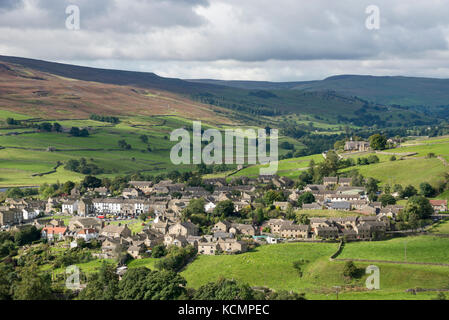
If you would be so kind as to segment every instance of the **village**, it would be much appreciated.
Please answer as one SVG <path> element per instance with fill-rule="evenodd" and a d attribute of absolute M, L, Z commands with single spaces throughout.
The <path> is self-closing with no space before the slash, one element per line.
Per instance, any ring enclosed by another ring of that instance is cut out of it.
<path fill-rule="evenodd" d="M 129 181 L 129 186 L 123 189 L 120 197 L 112 197 L 106 187 L 93 188 L 82 194 L 76 186 L 67 197 L 51 197 L 47 200 L 7 199 L 0 209 L 0 226 L 4 230 L 32 224 L 41 230 L 41 237 L 49 243 L 70 240 L 70 247 L 76 247 L 79 239 L 89 242 L 95 239 L 101 243 L 101 253 L 96 254 L 100 258 L 115 258 L 121 252 L 126 252 L 136 260 L 156 246 L 179 247 L 193 246 L 199 254 L 209 255 L 241 253 L 256 245 L 296 241 L 358 241 L 380 239 L 387 233 L 394 232 L 394 220 L 405 206 L 399 205 L 382 206 L 381 202 L 370 201 L 364 187 L 352 186 L 351 178 L 337 177 L 323 177 L 323 184 L 308 184 L 301 190 L 295 188 L 292 179 L 273 175 L 254 178 L 240 177 L 239 183 L 227 182 L 225 178 L 203 179 L 203 184 L 214 188 L 192 187 L 166 179 L 156 183 L 149 181 Z M 240 212 L 261 205 L 255 200 L 263 196 L 258 187 L 267 183 L 285 196 L 286 201 L 273 201 L 271 207 L 280 212 L 280 216 L 257 222 L 234 218 Z M 202 199 L 205 213 L 212 214 L 220 204 L 227 203 L 231 208 L 230 215 L 217 216 L 213 225 L 208 230 L 194 223 L 183 214 L 191 201 Z M 300 221 L 286 218 L 285 212 L 300 210 L 324 212 L 328 210 L 346 212 L 343 217 L 312 217 Z M 429 200 L 435 214 L 447 211 L 447 200 Z M 128 225 L 128 220 L 142 218 L 140 232 L 132 232 Z M 305 194 L 312 195 L 313 201 L 298 206 L 298 199 Z M 57 214 L 62 214 L 70 217 L 66 225 L 62 219 L 50 218 Z M 50 217 L 45 220 L 41 217 Z"/>

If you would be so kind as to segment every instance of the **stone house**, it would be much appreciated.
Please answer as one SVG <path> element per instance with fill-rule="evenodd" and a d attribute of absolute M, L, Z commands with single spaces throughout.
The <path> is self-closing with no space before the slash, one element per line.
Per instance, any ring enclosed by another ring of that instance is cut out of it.
<path fill-rule="evenodd" d="M 289 203 L 290 202 L 286 202 L 276 201 L 272 203 L 275 207 L 279 207 L 280 210 L 284 211 L 288 209 Z"/>
<path fill-rule="evenodd" d="M 68 226 L 71 231 L 79 230 L 83 229 L 90 228 L 97 230 L 99 230 L 103 227 L 103 223 L 104 222 L 99 219 L 86 217 L 88 218 L 78 217 L 73 217 L 73 218 L 69 220 L 69 224 Z"/>
<path fill-rule="evenodd" d="M 314 202 L 310 204 L 304 204 L 302 205 L 302 209 L 307 210 L 317 210 L 322 209 L 322 207 L 319 203 L 315 202 Z"/>
<path fill-rule="evenodd" d="M 224 232 L 228 232 L 232 224 L 230 222 L 226 221 L 219 221 L 219 222 L 215 224 L 212 228 L 212 232 L 220 232 L 218 231 Z"/>
<path fill-rule="evenodd" d="M 167 233 L 169 226 L 169 225 L 168 221 L 163 221 L 158 219 L 157 223 L 156 221 L 151 224 L 151 228 L 160 233 L 164 235 Z"/>
<path fill-rule="evenodd" d="M 100 235 L 111 238 L 125 238 L 130 237 L 132 233 L 127 224 L 123 225 L 118 224 L 120 225 L 108 225 L 101 229 L 100 234 Z"/>
<path fill-rule="evenodd" d="M 130 181 L 128 184 L 133 187 L 140 190 L 144 193 L 147 194 L 152 192 L 153 191 L 152 186 L 153 186 L 153 182 L 151 181 Z"/>
<path fill-rule="evenodd" d="M 435 213 L 443 212 L 448 211 L 447 200 L 429 200 L 430 203 L 433 208 Z"/>
<path fill-rule="evenodd" d="M 141 254 L 144 252 L 144 246 L 142 245 L 132 245 L 128 247 L 127 252 L 129 254 L 135 259 L 139 259 L 141 258 Z"/>
<path fill-rule="evenodd" d="M 241 234 L 249 236 L 253 236 L 256 234 L 256 230 L 253 225 L 243 224 L 233 223 L 229 229 L 229 233 L 236 234 Z"/>
<path fill-rule="evenodd" d="M 182 235 L 172 234 L 168 234 L 164 236 L 164 244 L 165 246 L 169 246 L 173 245 L 179 247 L 184 247 L 188 245 L 188 243 L 186 237 Z"/>
<path fill-rule="evenodd" d="M 200 254 L 211 255 L 215 255 L 219 247 L 217 243 L 213 242 L 199 242 L 198 245 L 198 253 Z"/>
<path fill-rule="evenodd" d="M 67 227 L 61 227 L 47 226 L 42 229 L 41 233 L 41 237 L 48 240 L 55 240 L 55 241 L 59 240 L 63 240 L 68 230 Z"/>
<path fill-rule="evenodd" d="M 321 226 L 323 227 L 318 227 L 314 228 L 315 237 L 318 237 L 326 239 L 334 239 L 338 237 L 338 228 L 334 226 L 327 226 L 329 227 Z"/>
<path fill-rule="evenodd" d="M 107 238 L 102 242 L 102 248 L 101 246 L 102 253 L 107 256 L 106 257 L 110 258 L 117 257 L 118 253 L 122 251 L 127 248 L 129 244 L 126 240 L 115 238 L 117 239 Z"/>
<path fill-rule="evenodd" d="M 56 211 L 56 207 L 60 206 L 59 205 L 59 201 L 56 200 L 56 199 L 49 197 L 45 206 L 45 212 L 48 213 L 53 212 L 51 211 Z"/>
<path fill-rule="evenodd" d="M 180 235 L 186 237 L 190 235 L 194 236 L 198 235 L 198 227 L 194 224 L 190 222 L 186 221 L 188 222 L 180 222 L 173 225 L 169 227 L 168 232 L 169 234 L 174 235 Z"/>
<path fill-rule="evenodd" d="M 323 180 L 323 185 L 327 188 L 331 188 L 338 184 L 338 177 L 324 177 Z"/>
<path fill-rule="evenodd" d="M 357 151 L 361 152 L 368 151 L 370 146 L 369 142 L 363 141 L 354 141 L 350 140 L 352 141 L 346 141 L 344 148 L 345 151 Z"/>
<path fill-rule="evenodd" d="M 3 209 L 1 210 L 0 211 L 0 226 L 17 224 L 22 222 L 23 220 L 23 214 L 22 210 L 14 209 Z"/>
<path fill-rule="evenodd" d="M 281 237 L 286 238 L 309 238 L 309 236 L 310 226 L 308 225 L 285 224 L 280 228 L 280 233 Z"/>
<path fill-rule="evenodd" d="M 229 253 L 245 252 L 247 250 L 247 246 L 246 242 L 235 240 L 237 239 L 220 239 L 217 241 L 218 247 L 219 247 L 221 251 Z"/>
<path fill-rule="evenodd" d="M 338 184 L 343 187 L 347 187 L 351 186 L 352 182 L 352 178 L 347 178 L 339 177 Z"/>
<path fill-rule="evenodd" d="M 360 239 L 367 239 L 371 238 L 371 228 L 370 224 L 366 223 L 362 223 L 354 227 L 354 229 L 357 233 L 357 238 Z"/>
<path fill-rule="evenodd" d="M 126 198 L 136 198 L 143 195 L 143 192 L 138 190 L 135 188 L 124 188 L 122 192 L 122 196 Z"/>
<path fill-rule="evenodd" d="M 77 212 L 79 216 L 86 216 L 90 214 L 94 213 L 94 207 L 91 199 L 83 198 L 78 202 L 78 208 Z"/>
<path fill-rule="evenodd" d="M 109 194 L 109 190 L 105 187 L 97 187 L 99 188 L 94 188 L 94 193 L 98 193 L 98 195 L 103 196 L 107 196 Z"/>

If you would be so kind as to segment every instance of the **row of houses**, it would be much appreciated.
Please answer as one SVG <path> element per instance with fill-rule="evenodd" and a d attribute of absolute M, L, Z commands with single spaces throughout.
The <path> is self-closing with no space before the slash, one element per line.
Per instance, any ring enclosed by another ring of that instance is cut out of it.
<path fill-rule="evenodd" d="M 390 226 L 389 219 L 385 217 L 367 216 L 355 216 L 344 218 L 314 218 L 310 219 L 310 224 L 306 225 L 299 225 L 290 220 L 278 219 L 271 219 L 265 222 L 261 227 L 261 234 L 265 233 L 274 236 L 275 238 L 292 239 L 333 239 L 346 237 L 348 240 L 363 239 L 371 239 L 374 233 L 384 233 L 389 230 Z M 268 229 L 268 233 L 263 231 Z"/>

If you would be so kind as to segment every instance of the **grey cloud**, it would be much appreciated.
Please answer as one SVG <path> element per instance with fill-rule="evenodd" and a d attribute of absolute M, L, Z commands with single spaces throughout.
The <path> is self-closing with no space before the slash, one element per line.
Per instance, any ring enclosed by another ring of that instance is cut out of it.
<path fill-rule="evenodd" d="M 8 10 L 22 6 L 23 2 L 22 0 L 0 0 L 0 11 L 4 10 Z"/>
<path fill-rule="evenodd" d="M 8 0 L 0 2 L 0 54 L 22 55 L 53 60 L 76 61 L 122 61 L 123 66 L 134 65 L 131 61 L 146 61 L 143 65 L 165 75 L 176 76 L 176 70 L 184 77 L 191 75 L 200 76 L 200 71 L 211 77 L 215 71 L 220 78 L 252 76 L 259 79 L 266 77 L 292 79 L 291 77 L 308 78 L 308 73 L 321 76 L 326 74 L 326 67 L 333 72 L 354 70 L 361 71 L 373 68 L 373 72 L 423 74 L 426 67 L 438 65 L 437 71 L 431 70 L 427 72 L 442 74 L 448 71 L 442 58 L 434 64 L 428 63 L 434 56 L 446 56 L 448 52 L 449 28 L 449 0 L 348 0 L 343 3 L 329 0 L 300 1 L 294 0 L 98 0 L 35 0 L 27 3 L 38 3 L 36 10 L 23 10 Z M 69 4 L 78 4 L 81 11 L 81 30 L 74 33 L 65 29 L 65 7 Z M 365 28 L 365 7 L 374 3 L 380 7 L 381 30 L 371 31 Z M 222 61 L 232 61 L 228 65 Z"/>

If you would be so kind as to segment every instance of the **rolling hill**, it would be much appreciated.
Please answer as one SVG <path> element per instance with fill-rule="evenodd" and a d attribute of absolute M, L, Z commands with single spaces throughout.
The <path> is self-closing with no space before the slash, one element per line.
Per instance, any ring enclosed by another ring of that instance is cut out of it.
<path fill-rule="evenodd" d="M 191 82 L 197 83 L 221 85 L 243 89 L 258 90 L 297 90 L 305 92 L 321 92 L 332 91 L 340 95 L 351 97 L 358 97 L 376 104 L 389 105 L 414 106 L 424 106 L 431 107 L 444 106 L 449 104 L 449 79 L 426 78 L 416 77 L 392 76 L 350 75 L 339 75 L 316 81 L 290 82 L 239 81 L 225 81 L 206 79 L 200 79 L 190 80 Z"/>
<path fill-rule="evenodd" d="M 112 70 L 77 66 L 24 58 L 0 56 L 1 85 L 0 90 L 0 107 L 16 111 L 20 108 L 36 113 L 44 110 L 43 114 L 52 113 L 47 110 L 51 105 L 54 111 L 54 118 L 73 113 L 80 115 L 88 113 L 153 114 L 170 114 L 167 105 L 178 111 L 176 102 L 183 103 L 182 111 L 190 104 L 187 114 L 194 116 L 211 114 L 212 106 L 221 108 L 220 113 L 225 118 L 241 118 L 244 122 L 255 121 L 254 116 L 276 116 L 284 114 L 306 114 L 319 117 L 324 121 L 330 123 L 343 123 L 360 125 L 397 126 L 404 122 L 413 125 L 430 124 L 435 122 L 436 118 L 425 114 L 417 110 L 408 110 L 392 106 L 387 107 L 360 99 L 350 92 L 339 93 L 330 87 L 317 86 L 317 82 L 278 84 L 265 83 L 261 87 L 249 86 L 244 83 L 237 86 L 230 86 L 226 83 L 214 81 L 208 83 L 161 77 L 153 73 Z M 158 95 L 165 95 L 170 101 L 155 101 Z M 228 110 L 232 110 L 233 116 L 229 114 Z M 51 100 L 52 95 L 56 100 Z"/>

